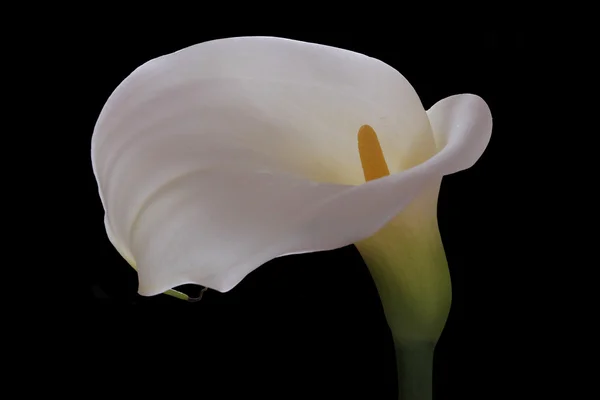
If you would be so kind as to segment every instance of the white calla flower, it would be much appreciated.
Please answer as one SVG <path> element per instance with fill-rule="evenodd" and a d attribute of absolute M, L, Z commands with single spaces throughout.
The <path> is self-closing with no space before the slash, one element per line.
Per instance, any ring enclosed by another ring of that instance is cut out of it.
<path fill-rule="evenodd" d="M 438 191 L 442 177 L 473 166 L 490 141 L 492 118 L 486 103 L 476 95 L 462 94 L 441 100 L 426 112 L 412 86 L 397 70 L 374 58 L 337 48 L 272 37 L 242 37 L 205 42 L 147 62 L 125 79 L 109 98 L 97 121 L 92 140 L 92 161 L 106 215 L 105 226 L 111 242 L 138 273 L 140 295 L 155 295 L 189 282 L 226 293 L 252 271 L 271 259 L 284 255 L 333 249 L 356 243 L 374 277 L 396 341 L 426 340 L 435 343 L 445 321 L 450 301 L 450 280 L 437 226 L 436 211 Z"/>

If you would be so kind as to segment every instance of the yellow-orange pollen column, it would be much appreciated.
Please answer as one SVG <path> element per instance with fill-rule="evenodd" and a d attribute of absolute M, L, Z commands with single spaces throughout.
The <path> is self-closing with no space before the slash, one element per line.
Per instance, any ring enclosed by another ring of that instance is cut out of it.
<path fill-rule="evenodd" d="M 365 181 L 369 181 L 387 176 L 390 174 L 387 164 L 376 133 L 372 127 L 368 125 L 362 125 L 358 132 L 358 149 L 365 179 Z"/>

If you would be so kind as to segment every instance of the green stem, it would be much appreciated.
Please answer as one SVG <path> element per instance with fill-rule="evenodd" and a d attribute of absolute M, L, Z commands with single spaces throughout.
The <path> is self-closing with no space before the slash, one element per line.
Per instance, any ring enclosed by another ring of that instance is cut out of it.
<path fill-rule="evenodd" d="M 399 400 L 432 400 L 433 366 L 433 357 L 435 344 L 426 342 L 422 343 L 396 343 L 396 360 L 398 376 L 399 396 Z"/>

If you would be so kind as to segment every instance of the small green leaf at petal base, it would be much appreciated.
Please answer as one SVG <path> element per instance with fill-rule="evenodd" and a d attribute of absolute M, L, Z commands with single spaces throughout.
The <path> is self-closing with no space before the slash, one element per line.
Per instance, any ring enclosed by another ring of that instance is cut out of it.
<path fill-rule="evenodd" d="M 183 293 L 176 290 L 170 289 L 163 293 L 166 295 L 168 295 L 177 298 L 181 300 L 189 301 L 189 296 Z"/>

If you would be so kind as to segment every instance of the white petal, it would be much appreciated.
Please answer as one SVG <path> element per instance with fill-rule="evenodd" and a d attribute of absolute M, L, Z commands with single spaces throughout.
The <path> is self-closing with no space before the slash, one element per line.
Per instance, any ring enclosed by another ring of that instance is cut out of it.
<path fill-rule="evenodd" d="M 452 161 L 447 161 L 447 167 L 446 174 L 454 173 L 471 167 L 483 153 L 491 138 L 492 126 L 492 118 L 490 109 L 484 100 L 478 96 L 471 94 L 461 94 L 448 97 L 434 104 L 427 112 L 432 128 L 438 150 L 452 143 L 453 148 L 446 149 L 449 155 L 460 152 L 461 156 L 452 157 Z"/>
<path fill-rule="evenodd" d="M 358 186 L 323 183 L 328 181 L 357 184 L 362 176 L 355 137 L 360 124 L 371 124 L 379 134 L 391 171 L 394 162 L 408 166 L 427 156 L 433 141 L 427 116 L 412 88 L 399 73 L 379 61 L 343 50 L 275 38 L 240 38 L 206 43 L 157 59 L 139 68 L 116 89 L 104 108 L 95 129 L 92 145 L 92 160 L 107 218 L 107 229 L 114 245 L 137 266 L 140 281 L 139 294 L 154 295 L 183 283 L 195 283 L 225 292 L 263 263 L 280 255 L 337 248 L 370 236 L 392 218 L 431 181 L 454 169 L 465 147 L 474 158 L 467 139 L 477 131 L 451 128 L 444 149 L 427 161 L 407 171 Z M 433 107 L 430 119 L 437 121 Z"/>
<path fill-rule="evenodd" d="M 426 114 L 414 90 L 402 75 L 386 64 L 363 55 L 330 47 L 278 38 L 251 37 L 219 40 L 196 45 L 146 63 L 128 76 L 109 98 L 97 122 L 92 141 L 92 160 L 113 241 L 122 254 L 129 254 L 130 227 L 149 196 L 171 180 L 199 169 L 220 167 L 233 162 L 241 165 L 251 163 L 254 169 L 288 171 L 316 181 L 359 184 L 363 179 L 356 143 L 357 128 L 366 123 L 372 125 L 377 131 L 391 169 L 413 165 L 435 153 L 435 145 Z"/>

